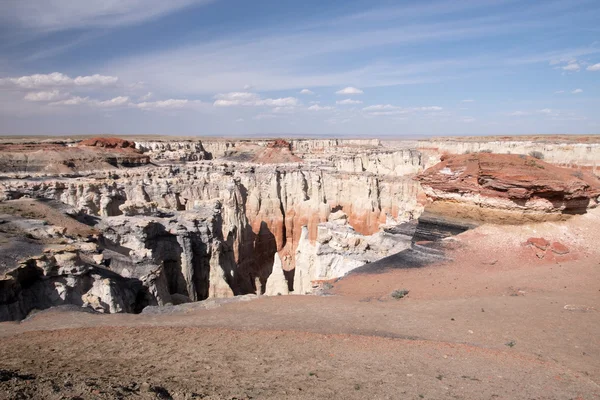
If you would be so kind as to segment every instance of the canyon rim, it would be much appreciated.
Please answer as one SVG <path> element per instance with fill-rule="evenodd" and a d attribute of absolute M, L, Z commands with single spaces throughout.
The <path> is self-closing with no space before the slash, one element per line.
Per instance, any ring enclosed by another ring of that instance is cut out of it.
<path fill-rule="evenodd" d="M 491 313 L 508 296 L 537 302 L 539 293 L 553 294 L 552 282 L 573 280 L 568 271 L 541 283 L 548 268 L 576 265 L 583 269 L 576 281 L 585 304 L 563 304 L 562 308 L 596 320 L 597 300 L 582 280 L 597 277 L 596 251 L 592 245 L 600 191 L 600 141 L 595 137 L 549 137 L 452 138 L 411 141 L 332 139 L 224 139 L 147 137 L 53 138 L 42 142 L 5 138 L 0 145 L 0 317 L 6 341 L 17 340 L 16 332 L 32 335 L 40 329 L 59 332 L 64 328 L 89 330 L 116 328 L 110 335 L 137 337 L 129 329 L 142 329 L 150 344 L 165 330 L 188 326 L 198 329 L 252 329 L 258 334 L 301 331 L 311 335 L 350 335 L 406 341 L 433 340 L 431 314 L 423 315 L 434 303 L 443 309 L 451 308 L 481 329 L 486 323 L 455 304 L 458 299 L 485 304 L 479 314 Z M 137 371 L 135 383 L 106 386 L 105 369 L 82 375 L 68 369 L 36 367 L 26 380 L 18 375 L 27 368 L 8 363 L 3 389 L 35 398 L 27 389 L 28 381 L 48 396 L 82 393 L 92 397 L 157 396 L 163 388 L 172 398 L 193 398 L 198 382 L 188 377 L 164 383 L 165 375 Z M 216 378 L 210 372 L 201 379 L 204 396 L 238 397 L 240 384 L 206 383 Z M 52 383 L 63 373 L 102 380 L 89 386 L 62 386 L 52 393 Z M 580 382 L 586 394 L 598 393 L 594 377 L 598 365 L 591 360 L 584 368 L 589 376 Z M 263 388 L 250 390 L 254 395 L 277 398 L 284 390 L 262 376 Z M 496 348 L 482 337 L 475 345 L 474 365 L 485 363 L 484 349 Z M 407 330 L 389 321 L 383 313 L 422 320 Z M 552 388 L 560 394 L 578 394 L 579 388 L 570 377 Z M 544 368 L 572 370 L 578 361 L 559 354 L 560 361 Z M 451 327 L 439 343 L 463 343 Z M 508 355 L 517 372 L 530 368 Z M 370 394 L 349 392 L 355 398 L 384 393 L 372 388 Z M 511 373 L 514 388 L 526 384 Z M 326 348 L 325 337 L 315 337 L 315 343 Z M 591 344 L 585 350 L 595 355 L 599 347 Z M 158 354 L 155 362 L 165 363 L 165 355 Z M 364 375 L 358 386 L 371 384 Z M 506 335 L 495 330 L 489 337 Z M 427 386 L 434 394 L 443 389 Z M 295 392 L 288 397 L 306 398 Z"/>

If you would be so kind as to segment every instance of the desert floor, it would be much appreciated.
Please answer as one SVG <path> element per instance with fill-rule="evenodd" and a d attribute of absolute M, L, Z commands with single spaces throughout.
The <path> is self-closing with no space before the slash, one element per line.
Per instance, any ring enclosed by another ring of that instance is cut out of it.
<path fill-rule="evenodd" d="M 189 304 L 142 315 L 97 315 L 67 308 L 40 312 L 20 323 L 0 323 L 0 399 L 111 399 L 115 398 L 210 399 L 600 399 L 600 250 L 596 246 L 600 238 L 600 210 L 567 221 L 517 226 L 482 226 L 448 240 L 447 261 L 422 268 L 407 268 L 389 257 L 371 268 L 339 280 L 326 296 L 243 297 L 239 299 Z M 558 253 L 524 244 L 533 236 L 567 246 Z M 407 289 L 410 293 L 400 300 L 389 296 L 394 289 Z"/>

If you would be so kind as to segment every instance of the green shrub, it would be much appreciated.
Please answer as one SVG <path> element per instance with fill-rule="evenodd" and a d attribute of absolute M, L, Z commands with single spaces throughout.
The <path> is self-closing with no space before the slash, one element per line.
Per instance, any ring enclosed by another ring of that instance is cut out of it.
<path fill-rule="evenodd" d="M 408 295 L 409 291 L 405 289 L 399 289 L 401 290 L 396 290 L 392 292 L 391 296 L 396 299 L 401 299 Z"/>
<path fill-rule="evenodd" d="M 529 154 L 530 156 L 540 160 L 543 160 L 544 158 L 544 154 L 542 152 L 538 151 L 531 151 Z"/>

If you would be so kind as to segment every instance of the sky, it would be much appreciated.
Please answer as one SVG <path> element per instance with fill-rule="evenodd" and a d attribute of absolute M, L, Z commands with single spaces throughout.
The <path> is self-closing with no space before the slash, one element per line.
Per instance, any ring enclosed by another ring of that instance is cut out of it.
<path fill-rule="evenodd" d="M 343 0 L 4 0 L 0 2 L 0 135 L 148 134 L 222 136 L 308 136 L 321 135 L 363 137 L 571 133 L 576 134 L 600 133 L 600 6 L 599 0 L 425 0 L 421 1 Z"/>

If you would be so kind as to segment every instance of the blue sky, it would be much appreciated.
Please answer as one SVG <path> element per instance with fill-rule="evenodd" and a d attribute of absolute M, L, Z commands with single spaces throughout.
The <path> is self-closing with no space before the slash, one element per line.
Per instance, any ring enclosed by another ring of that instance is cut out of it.
<path fill-rule="evenodd" d="M 5 0 L 0 3 L 0 134 L 147 134 L 244 136 L 249 135 L 282 135 L 396 136 L 562 133 L 600 133 L 600 3 L 596 0 L 557 0 L 537 1 L 493 0 L 417 1 L 213 0 Z"/>

